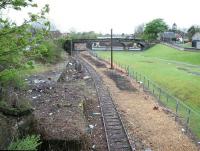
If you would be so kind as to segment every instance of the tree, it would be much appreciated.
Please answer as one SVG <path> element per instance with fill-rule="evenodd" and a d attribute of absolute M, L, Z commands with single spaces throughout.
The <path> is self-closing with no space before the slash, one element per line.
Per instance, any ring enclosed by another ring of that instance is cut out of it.
<path fill-rule="evenodd" d="M 187 32 L 188 33 L 188 37 L 190 41 L 191 41 L 194 34 L 198 32 L 200 32 L 200 27 L 198 26 L 193 25 L 193 26 L 190 27 Z"/>
<path fill-rule="evenodd" d="M 30 61 L 36 56 L 42 56 L 42 51 L 43 53 L 44 49 L 40 49 L 43 43 L 45 36 L 48 32 L 49 26 L 49 21 L 45 19 L 45 14 L 49 12 L 49 6 L 45 5 L 38 14 L 29 13 L 29 18 L 24 21 L 21 25 L 17 25 L 15 22 L 11 22 L 7 16 L 6 15 L 1 17 L 0 20 L 0 26 L 1 24 L 0 33 L 0 63 L 1 67 L 0 74 L 0 85 L 6 86 L 10 87 L 9 86 L 14 84 L 13 80 L 12 79 L 9 83 L 5 83 L 5 78 L 9 80 L 10 80 L 8 77 L 16 78 L 14 71 L 25 66 L 26 65 L 31 65 Z M 33 1 L 31 0 L 4 0 L 0 1 L 0 12 L 1 12 L 5 9 L 14 9 L 18 11 L 20 11 L 25 7 L 37 7 L 37 4 L 33 3 Z M 33 32 L 33 26 L 31 25 L 35 22 L 39 22 L 37 23 L 43 24 L 42 28 L 34 30 L 36 32 Z M 20 80 L 15 80 L 18 81 Z"/>
<path fill-rule="evenodd" d="M 144 31 L 144 38 L 148 40 L 156 40 L 158 38 L 158 34 L 167 30 L 168 28 L 167 24 L 162 20 L 164 19 L 157 18 L 159 19 L 155 19 L 146 24 Z"/>
<path fill-rule="evenodd" d="M 136 38 L 142 38 L 144 31 L 144 24 L 142 24 L 138 25 L 135 29 L 135 30 L 134 34 Z"/>
<path fill-rule="evenodd" d="M 96 39 L 100 34 L 95 33 L 94 31 L 84 32 L 76 32 L 73 30 L 69 33 L 68 38 L 71 39 Z"/>

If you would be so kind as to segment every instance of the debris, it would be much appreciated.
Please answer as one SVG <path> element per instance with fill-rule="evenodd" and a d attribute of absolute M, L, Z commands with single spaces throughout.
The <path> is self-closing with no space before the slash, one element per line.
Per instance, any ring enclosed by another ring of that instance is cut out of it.
<path fill-rule="evenodd" d="M 71 107 L 73 105 L 71 103 L 67 103 L 62 106 L 66 107 Z"/>
<path fill-rule="evenodd" d="M 94 125 L 89 125 L 89 128 L 92 129 L 94 128 Z"/>
<path fill-rule="evenodd" d="M 29 93 L 32 93 L 32 90 L 28 90 Z"/>
<path fill-rule="evenodd" d="M 158 106 L 154 106 L 153 109 L 154 110 L 159 110 L 159 107 Z"/>
<path fill-rule="evenodd" d="M 138 81 L 139 84 L 143 84 L 143 82 L 142 81 Z"/>
<path fill-rule="evenodd" d="M 101 113 L 96 113 L 98 112 L 94 113 L 92 114 L 94 115 L 101 115 Z"/>
<path fill-rule="evenodd" d="M 35 84 L 40 83 L 40 80 L 36 79 L 34 81 Z"/>
<path fill-rule="evenodd" d="M 32 99 L 36 99 L 37 97 L 38 96 L 34 96 L 33 98 L 32 96 Z"/>
<path fill-rule="evenodd" d="M 96 146 L 97 145 L 92 145 L 92 149 L 95 150 Z"/>
<path fill-rule="evenodd" d="M 49 113 L 50 117 L 53 113 Z"/>
<path fill-rule="evenodd" d="M 34 82 L 36 84 L 40 83 L 44 83 L 46 81 L 42 80 L 35 79 Z"/>
<path fill-rule="evenodd" d="M 51 78 L 49 76 L 48 80 L 51 81 Z"/>
<path fill-rule="evenodd" d="M 181 130 L 184 134 L 185 130 L 183 127 Z"/>
<path fill-rule="evenodd" d="M 90 79 L 90 76 L 86 76 L 82 78 L 85 80 Z"/>
<path fill-rule="evenodd" d="M 146 148 L 145 151 L 153 151 L 149 148 Z"/>

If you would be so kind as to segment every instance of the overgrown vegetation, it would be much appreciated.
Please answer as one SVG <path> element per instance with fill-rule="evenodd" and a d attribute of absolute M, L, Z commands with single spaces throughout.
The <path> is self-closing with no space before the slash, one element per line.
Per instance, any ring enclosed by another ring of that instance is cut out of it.
<path fill-rule="evenodd" d="M 30 135 L 32 136 L 27 136 L 27 137 L 23 139 L 19 139 L 14 142 L 13 142 L 9 145 L 8 150 L 32 150 L 36 151 L 38 146 L 41 144 L 40 138 L 39 135 Z"/>
<path fill-rule="evenodd" d="M 0 16 L 1 14 L 0 23 L 0 100 L 2 107 L 12 108 L 20 108 L 19 104 L 22 99 L 16 96 L 15 99 L 11 99 L 14 92 L 26 87 L 24 81 L 26 73 L 36 67 L 36 64 L 44 64 L 55 63 L 59 61 L 61 57 L 62 51 L 61 47 L 48 36 L 50 27 L 50 22 L 45 18 L 45 14 L 49 12 L 49 5 L 45 5 L 37 14 L 29 13 L 29 18 L 26 18 L 24 22 L 20 25 L 18 25 L 14 22 L 8 16 L 3 13 L 6 9 L 14 9 L 20 11 L 26 7 L 31 7 L 37 10 L 37 5 L 31 0 L 8 0 L 0 2 Z"/>

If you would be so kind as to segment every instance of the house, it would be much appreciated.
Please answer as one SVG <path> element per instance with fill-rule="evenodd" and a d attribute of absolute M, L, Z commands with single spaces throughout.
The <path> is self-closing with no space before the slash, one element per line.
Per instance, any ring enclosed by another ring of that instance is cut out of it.
<path fill-rule="evenodd" d="M 174 32 L 169 31 L 161 33 L 160 38 L 162 41 L 167 42 L 171 42 L 175 40 L 176 38 L 176 36 Z"/>
<path fill-rule="evenodd" d="M 194 47 L 198 49 L 200 49 L 200 33 L 198 32 L 196 33 L 192 36 L 192 47 Z"/>

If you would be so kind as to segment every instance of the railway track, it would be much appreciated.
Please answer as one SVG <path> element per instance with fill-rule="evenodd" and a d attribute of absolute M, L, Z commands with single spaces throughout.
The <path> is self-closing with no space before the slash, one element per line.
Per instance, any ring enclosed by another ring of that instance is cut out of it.
<path fill-rule="evenodd" d="M 78 57 L 80 61 L 86 69 L 90 74 L 94 81 L 98 97 L 101 109 L 101 112 L 103 120 L 104 127 L 106 135 L 107 142 L 109 151 L 130 151 L 134 150 L 134 146 L 133 148 L 130 143 L 127 135 L 126 130 L 125 130 L 119 114 L 115 106 L 108 90 L 103 84 L 101 78 L 93 68 L 91 65 L 90 65 L 85 61 L 79 57 Z"/>

